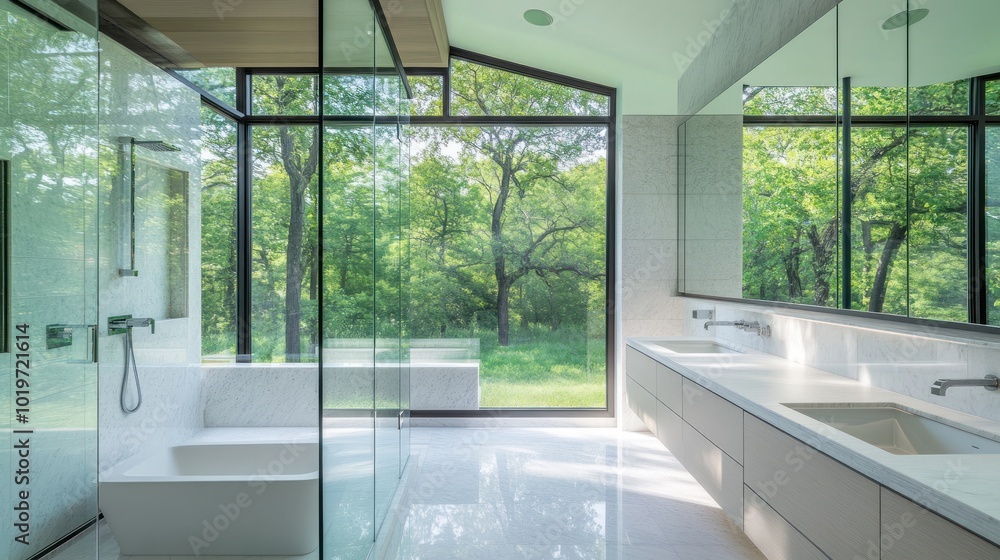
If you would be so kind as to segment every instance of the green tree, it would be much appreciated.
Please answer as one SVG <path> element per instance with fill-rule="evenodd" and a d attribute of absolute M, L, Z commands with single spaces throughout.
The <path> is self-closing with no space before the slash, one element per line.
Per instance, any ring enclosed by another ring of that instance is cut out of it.
<path fill-rule="evenodd" d="M 573 254 L 572 234 L 580 229 L 593 233 L 603 230 L 604 218 L 583 207 L 569 203 L 581 187 L 567 172 L 607 146 L 603 128 L 573 127 L 497 127 L 455 127 L 443 130 L 446 138 L 462 146 L 460 160 L 472 183 L 483 190 L 490 203 L 489 232 L 489 250 L 496 290 L 497 338 L 501 346 L 509 345 L 511 290 L 518 281 L 530 273 L 542 276 L 568 273 L 595 278 L 604 271 L 584 265 L 590 261 Z M 457 111 L 472 114 L 492 116 L 561 114 L 576 109 L 585 111 L 601 102 L 598 95 L 470 63 L 456 64 L 452 80 L 454 103 Z"/>

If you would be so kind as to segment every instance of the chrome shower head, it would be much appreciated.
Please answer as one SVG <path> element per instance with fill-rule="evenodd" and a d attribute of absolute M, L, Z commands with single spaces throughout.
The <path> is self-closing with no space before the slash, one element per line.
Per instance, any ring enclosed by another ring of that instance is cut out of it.
<path fill-rule="evenodd" d="M 160 140 L 134 140 L 134 145 L 156 152 L 178 152 L 182 150 L 178 147 Z"/>

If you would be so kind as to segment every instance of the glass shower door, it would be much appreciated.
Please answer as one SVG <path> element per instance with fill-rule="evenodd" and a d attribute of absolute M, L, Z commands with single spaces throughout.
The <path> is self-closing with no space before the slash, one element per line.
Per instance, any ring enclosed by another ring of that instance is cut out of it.
<path fill-rule="evenodd" d="M 322 517 L 321 560 L 366 560 L 373 546 L 378 526 L 375 519 L 375 374 L 376 362 L 375 301 L 375 275 L 374 89 L 375 46 L 366 32 L 375 28 L 375 15 L 368 0 L 324 0 L 322 7 L 323 34 L 322 57 L 322 77 L 323 157 L 320 189 L 322 237 L 321 381 Z M 328 123 L 326 117 L 351 117 L 351 122 Z"/>
<path fill-rule="evenodd" d="M 0 557 L 23 560 L 47 549 L 97 516 L 97 377 L 96 352 L 97 277 L 96 240 L 98 65 L 95 1 L 72 3 L 73 13 L 52 2 L 0 2 L 0 199 L 2 218 L 0 329 L 3 337 L 0 357 L 3 421 L 6 449 L 4 472 L 11 475 L 0 487 L 0 503 L 13 508 L 1 529 Z M 96 558 L 96 542 L 79 542 L 76 558 Z"/>

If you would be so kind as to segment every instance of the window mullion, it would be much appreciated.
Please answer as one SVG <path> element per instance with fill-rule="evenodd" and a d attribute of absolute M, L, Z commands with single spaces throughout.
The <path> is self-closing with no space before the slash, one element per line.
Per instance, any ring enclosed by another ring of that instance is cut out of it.
<path fill-rule="evenodd" d="M 986 124 L 985 120 L 986 104 L 986 80 L 981 77 L 972 78 L 970 90 L 970 112 L 977 120 L 970 126 L 969 143 L 970 172 L 969 205 L 969 308 L 969 319 L 970 323 L 989 324 L 989 307 L 987 270 L 987 233 L 986 208 L 987 204 L 986 163 Z"/>
<path fill-rule="evenodd" d="M 236 279 L 237 345 L 237 362 L 252 362 L 251 285 L 252 242 L 251 237 L 252 228 L 251 195 L 250 177 L 252 161 L 250 161 L 251 139 L 250 126 L 245 117 L 237 122 L 237 197 L 236 254 L 237 263 Z M 245 68 L 237 68 L 237 90 L 236 94 L 237 110 L 247 116 L 250 109 L 249 75 Z"/>

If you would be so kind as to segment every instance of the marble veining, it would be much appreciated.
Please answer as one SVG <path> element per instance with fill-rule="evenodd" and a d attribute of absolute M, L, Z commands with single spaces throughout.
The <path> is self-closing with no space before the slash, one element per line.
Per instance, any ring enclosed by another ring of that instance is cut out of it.
<path fill-rule="evenodd" d="M 207 365 L 201 367 L 202 394 L 205 427 L 280 427 L 315 426 L 318 418 L 318 364 L 229 364 L 223 365 Z"/>
<path fill-rule="evenodd" d="M 937 455 L 897 456 L 877 448 L 786 407 L 781 403 L 896 403 L 928 417 L 1000 442 L 1000 423 L 940 406 L 766 354 L 716 356 L 668 354 L 649 343 L 656 339 L 640 337 L 629 339 L 628 344 L 684 376 L 718 394 L 749 412 L 887 487 L 995 543 L 1000 544 L 1000 489 L 992 482 L 1000 466 L 1000 455 Z"/>

